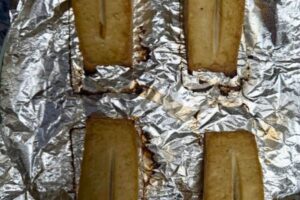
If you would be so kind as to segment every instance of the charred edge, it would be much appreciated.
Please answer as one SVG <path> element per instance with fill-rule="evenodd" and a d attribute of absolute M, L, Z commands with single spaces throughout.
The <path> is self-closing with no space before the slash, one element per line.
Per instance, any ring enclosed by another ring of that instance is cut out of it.
<path fill-rule="evenodd" d="M 97 73 L 97 70 L 96 69 L 92 70 L 84 69 L 84 75 L 89 76 L 91 76 Z M 85 64 L 84 63 L 84 65 L 85 65 Z"/>
<path fill-rule="evenodd" d="M 228 96 L 231 91 L 239 91 L 241 90 L 241 86 L 232 87 L 230 86 L 219 85 L 218 87 L 220 91 L 223 96 Z"/>
<path fill-rule="evenodd" d="M 71 158 L 71 165 L 73 172 L 72 185 L 73 186 L 72 189 L 74 193 L 74 200 L 77 200 L 78 199 L 77 192 L 76 175 L 75 159 L 74 152 L 74 147 L 73 149 L 74 145 L 73 142 L 72 138 L 73 139 L 72 135 L 75 130 L 85 129 L 83 128 L 72 128 L 71 130 L 70 128 L 69 135 L 70 144 Z"/>
<path fill-rule="evenodd" d="M 236 70 L 233 72 L 224 72 L 225 75 L 230 78 L 234 78 L 237 74 Z"/>
<path fill-rule="evenodd" d="M 143 186 L 144 184 L 143 191 L 143 198 L 141 199 L 146 199 L 145 196 L 146 192 L 146 188 L 150 183 L 150 178 L 153 174 L 154 173 L 153 170 L 154 169 L 159 167 L 159 164 L 155 162 L 154 157 L 155 154 L 149 150 L 146 146 L 146 145 L 150 143 L 150 139 L 149 135 L 148 135 L 144 132 L 142 132 L 142 153 L 143 157 L 145 157 L 151 161 L 151 165 L 150 169 L 145 169 L 146 171 L 146 175 L 149 177 L 146 182 L 143 178 Z"/>
<path fill-rule="evenodd" d="M 205 88 L 199 89 L 193 89 L 190 91 L 200 93 L 206 92 L 215 86 L 211 85 Z"/>
<path fill-rule="evenodd" d="M 200 169 L 200 171 L 201 177 L 204 177 L 202 178 L 200 178 L 200 186 L 201 184 L 200 191 L 200 195 L 199 195 L 201 200 L 202 199 L 204 198 L 204 179 L 205 169 L 204 171 L 205 161 L 207 159 L 203 159 L 202 166 Z"/>
<path fill-rule="evenodd" d="M 145 61 L 144 62 L 150 59 L 150 52 L 151 52 L 150 48 L 145 46 L 141 44 L 140 44 L 138 48 L 135 50 L 139 53 L 138 54 L 137 62 L 141 62 Z M 146 30 L 143 26 L 139 26 L 137 29 L 138 38 L 138 42 L 141 43 L 142 43 L 142 39 L 145 34 L 146 34 Z"/>
<path fill-rule="evenodd" d="M 156 168 L 160 166 L 159 165 L 156 161 L 155 163 L 154 156 L 155 154 L 146 147 L 146 144 L 150 144 L 150 139 L 149 135 L 145 134 L 145 133 L 144 131 L 143 135 L 142 148 L 143 152 L 149 153 L 147 154 L 150 155 L 151 161 L 153 161 L 153 163 L 152 168 Z"/>
<path fill-rule="evenodd" d="M 107 93 L 111 93 L 124 94 L 130 94 L 135 93 L 136 89 L 137 88 L 126 88 L 122 90 L 119 92 L 118 92 L 108 89 L 101 91 L 97 91 L 93 92 L 85 89 L 83 88 L 82 88 L 79 94 L 82 96 L 91 96 L 100 95 L 100 96 Z"/>
<path fill-rule="evenodd" d="M 201 188 L 200 193 L 200 199 L 204 199 L 204 189 L 205 189 L 204 187 L 205 183 L 204 185 L 205 179 L 205 163 L 207 159 L 206 160 L 206 155 L 207 155 L 205 151 L 206 151 L 206 148 L 207 142 L 205 137 L 207 137 L 206 133 L 205 135 L 201 135 L 199 138 L 199 145 L 203 147 L 204 151 L 204 158 L 202 160 L 202 164 L 200 169 L 200 173 L 202 178 L 200 178 L 200 183 L 201 187 L 199 188 Z"/>
<path fill-rule="evenodd" d="M 90 91 L 88 90 L 83 87 L 80 91 L 79 94 L 82 96 L 89 96 L 102 95 L 107 93 L 111 93 L 128 94 L 136 93 L 137 87 L 136 89 L 136 85 L 134 88 L 125 88 L 120 91 L 121 92 L 116 92 L 112 90 L 108 89 L 101 91 L 94 91 L 96 92 Z"/>
<path fill-rule="evenodd" d="M 188 75 L 193 75 L 193 70 L 192 70 L 188 67 L 187 69 Z"/>
<path fill-rule="evenodd" d="M 83 88 L 82 88 L 80 92 L 80 95 L 83 96 L 90 96 L 99 95 L 103 95 L 105 93 L 110 92 L 107 90 L 99 92 L 92 92 Z"/>

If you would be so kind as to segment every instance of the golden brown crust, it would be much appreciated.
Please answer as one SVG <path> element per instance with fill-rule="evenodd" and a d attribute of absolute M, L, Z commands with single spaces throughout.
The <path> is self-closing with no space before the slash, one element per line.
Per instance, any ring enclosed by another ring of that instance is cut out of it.
<path fill-rule="evenodd" d="M 244 0 L 186 0 L 184 8 L 185 27 L 185 31 L 187 39 L 187 45 L 189 69 L 195 71 L 201 69 L 205 69 L 216 72 L 222 72 L 229 76 L 234 76 L 236 73 L 237 58 L 241 35 L 242 29 L 244 10 Z"/>
<path fill-rule="evenodd" d="M 90 72 L 94 72 L 97 65 L 119 65 L 127 67 L 131 67 L 132 63 L 132 13 L 131 0 L 116 0 L 112 1 L 108 0 L 72 0 L 72 5 L 75 16 L 75 23 L 80 43 L 79 44 L 84 60 L 84 66 L 86 71 Z"/>
<path fill-rule="evenodd" d="M 238 131 L 234 132 L 214 133 L 207 133 L 205 136 L 204 161 L 204 200 L 213 200 L 217 199 L 228 200 L 236 199 L 251 200 L 263 200 L 264 197 L 261 167 L 258 158 L 258 153 L 254 135 L 246 131 Z"/>
<path fill-rule="evenodd" d="M 95 115 L 93 115 L 87 120 L 84 156 L 83 158 L 81 174 L 79 190 L 79 200 L 101 199 L 106 200 L 112 199 L 119 200 L 133 200 L 138 198 L 138 151 L 137 147 L 138 139 L 138 134 L 134 126 L 134 121 L 123 119 L 115 119 L 105 118 Z"/>

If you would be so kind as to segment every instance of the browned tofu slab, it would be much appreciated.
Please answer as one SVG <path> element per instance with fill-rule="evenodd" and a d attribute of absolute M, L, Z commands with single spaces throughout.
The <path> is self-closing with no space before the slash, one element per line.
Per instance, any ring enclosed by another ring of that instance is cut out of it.
<path fill-rule="evenodd" d="M 229 76 L 234 76 L 236 73 L 237 58 L 241 35 L 244 12 L 244 0 L 185 0 L 184 16 L 185 20 L 185 24 L 184 24 L 187 40 L 188 64 L 190 70 L 196 71 L 203 68 L 215 72 L 222 72 Z"/>
<path fill-rule="evenodd" d="M 257 147 L 254 135 L 245 131 L 236 131 L 238 132 L 209 133 L 205 135 L 204 162 L 204 200 L 263 200 L 264 198 L 262 175 L 262 170 L 258 158 L 258 154 Z"/>
<path fill-rule="evenodd" d="M 131 0 L 72 0 L 72 6 L 74 10 L 76 29 L 79 37 L 80 49 L 83 55 L 85 70 L 91 72 L 95 71 L 96 65 L 120 65 L 130 67 L 132 64 L 132 13 Z"/>
<path fill-rule="evenodd" d="M 98 116 L 93 116 L 87 120 L 86 135 L 84 148 L 84 154 L 81 173 L 79 191 L 79 200 L 134 200 L 138 199 L 138 151 L 137 146 L 138 138 L 138 134 L 132 121 L 124 119 L 116 119 L 102 118 Z"/>

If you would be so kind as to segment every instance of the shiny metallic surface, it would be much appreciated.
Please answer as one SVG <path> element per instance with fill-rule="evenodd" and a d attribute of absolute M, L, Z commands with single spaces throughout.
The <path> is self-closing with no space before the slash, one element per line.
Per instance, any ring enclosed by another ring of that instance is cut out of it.
<path fill-rule="evenodd" d="M 205 131 L 230 131 L 238 129 L 247 129 L 255 135 L 259 149 L 259 156 L 263 170 L 266 200 L 279 199 L 296 194 L 300 192 L 300 94 L 300 0 L 275 1 L 263 0 L 246 0 L 245 19 L 238 60 L 238 75 L 230 79 L 222 74 L 204 71 L 189 73 L 187 67 L 186 54 L 182 15 L 182 1 L 174 0 L 135 0 L 133 25 L 134 65 L 131 70 L 120 66 L 98 67 L 96 74 L 88 75 L 84 74 L 74 23 L 74 16 L 68 0 L 45 0 L 41 1 L 21 0 L 16 10 L 11 13 L 13 20 L 8 36 L 2 67 L 0 97 L 1 127 L 0 150 L 0 199 L 76 199 L 83 148 L 86 117 L 95 112 L 110 117 L 126 117 L 135 119 L 143 137 L 143 144 L 149 152 L 151 159 L 141 152 L 140 182 L 141 189 L 139 196 L 146 199 L 202 199 L 202 190 L 203 139 Z M 141 87 L 141 91 L 129 94 L 134 87 Z M 108 91 L 114 92 L 102 94 Z"/>

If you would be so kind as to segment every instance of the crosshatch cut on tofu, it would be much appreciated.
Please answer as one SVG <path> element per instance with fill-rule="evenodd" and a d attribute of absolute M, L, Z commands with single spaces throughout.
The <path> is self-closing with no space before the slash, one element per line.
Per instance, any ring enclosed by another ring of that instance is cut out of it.
<path fill-rule="evenodd" d="M 135 128 L 133 121 L 125 119 L 116 119 L 104 118 L 93 114 L 87 121 L 86 134 L 84 148 L 84 153 L 81 172 L 79 190 L 79 200 L 95 200 L 99 199 L 104 200 L 138 200 L 138 134 Z"/>
<path fill-rule="evenodd" d="M 238 52 L 241 36 L 244 12 L 245 0 L 185 0 L 184 7 L 184 25 L 186 38 L 188 58 L 188 65 L 190 70 L 195 71 L 201 69 L 205 69 L 216 72 L 222 72 L 229 76 L 234 76 L 236 73 Z"/>
<path fill-rule="evenodd" d="M 246 131 L 237 131 L 235 132 L 213 133 L 208 133 L 205 135 L 204 150 L 204 200 L 263 200 L 264 196 L 262 172 L 258 157 L 258 151 L 254 135 Z"/>
<path fill-rule="evenodd" d="M 72 0 L 72 5 L 75 16 L 75 24 L 79 39 L 79 44 L 84 60 L 84 67 L 86 71 L 91 72 L 95 71 L 95 67 L 98 65 L 119 65 L 129 67 L 132 65 L 132 4 L 131 0 Z"/>

